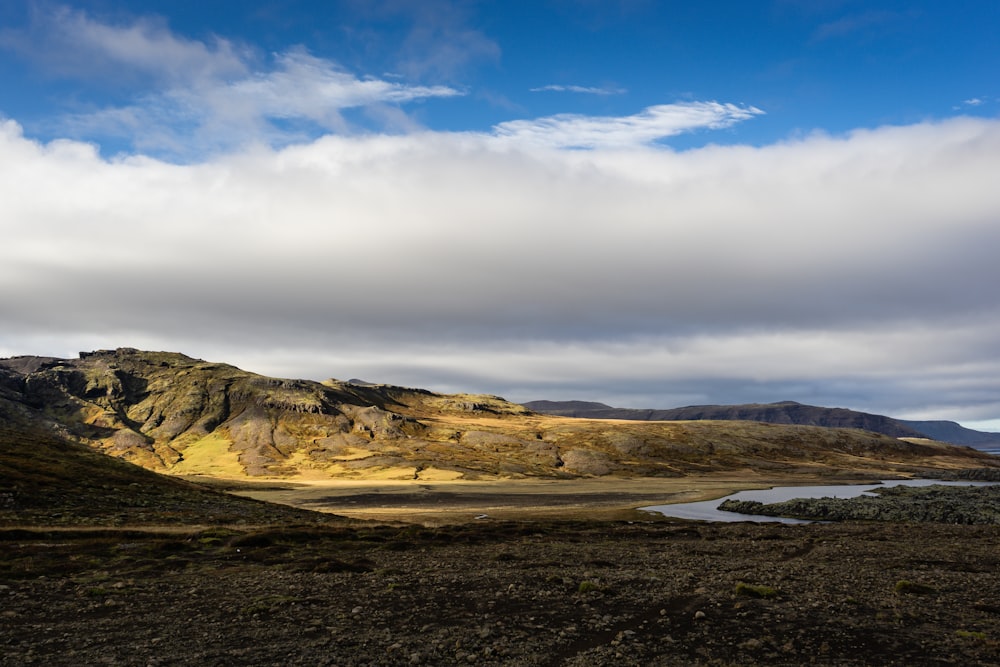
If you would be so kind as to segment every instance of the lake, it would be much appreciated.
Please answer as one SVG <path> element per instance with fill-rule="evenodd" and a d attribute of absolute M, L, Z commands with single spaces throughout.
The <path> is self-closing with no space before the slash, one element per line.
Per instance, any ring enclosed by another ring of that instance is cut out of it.
<path fill-rule="evenodd" d="M 772 503 L 801 498 L 850 498 L 864 495 L 874 489 L 899 485 L 912 486 L 946 485 L 959 486 L 980 486 L 993 484 L 996 482 L 945 482 L 937 480 L 883 480 L 880 484 L 874 483 L 847 485 L 835 485 L 776 487 L 768 489 L 742 491 L 725 497 L 707 501 L 642 507 L 641 510 L 659 513 L 669 517 L 693 520 L 727 522 L 751 521 L 756 522 L 777 522 L 790 524 L 813 523 L 807 520 L 744 514 L 717 510 L 718 506 L 727 499 L 748 500 Z"/>

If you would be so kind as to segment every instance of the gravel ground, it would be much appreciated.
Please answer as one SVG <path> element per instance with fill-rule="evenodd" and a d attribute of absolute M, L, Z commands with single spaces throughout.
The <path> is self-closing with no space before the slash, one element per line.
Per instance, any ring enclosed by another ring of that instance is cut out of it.
<path fill-rule="evenodd" d="M 0 665 L 744 665 L 1000 665 L 1000 527 L 888 524 L 761 525 L 654 522 L 509 522 L 485 521 L 436 528 L 353 525 L 291 528 L 216 528 L 181 534 L 165 531 L 8 529 L 0 532 Z"/>

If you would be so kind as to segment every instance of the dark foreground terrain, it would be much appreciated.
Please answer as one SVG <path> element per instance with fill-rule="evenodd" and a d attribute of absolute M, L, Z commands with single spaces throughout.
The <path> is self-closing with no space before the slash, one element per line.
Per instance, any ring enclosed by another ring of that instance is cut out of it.
<path fill-rule="evenodd" d="M 5 665 L 722 665 L 1000 665 L 1000 527 L 930 524 L 825 524 L 803 525 L 559 522 L 484 522 L 435 528 L 371 526 L 355 523 L 274 528 L 143 529 L 0 529 L 0 664 Z"/>

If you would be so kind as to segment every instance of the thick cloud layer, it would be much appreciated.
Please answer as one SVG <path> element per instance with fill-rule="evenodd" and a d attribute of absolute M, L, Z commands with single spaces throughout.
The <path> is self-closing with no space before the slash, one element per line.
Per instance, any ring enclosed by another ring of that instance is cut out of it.
<path fill-rule="evenodd" d="M 660 407 L 696 403 L 792 399 L 918 417 L 984 419 L 1000 416 L 1000 264 L 993 255 L 1000 244 L 1000 121 L 963 119 L 862 131 L 844 137 L 814 136 L 765 148 L 711 147 L 684 152 L 638 146 L 569 150 L 512 139 L 511 132 L 327 138 L 280 150 L 262 148 L 185 167 L 139 158 L 105 161 L 89 145 L 63 140 L 44 145 L 28 140 L 11 120 L 0 127 L 0 354 L 73 354 L 78 349 L 122 345 L 173 349 L 278 375 L 358 377 L 441 389 L 497 392 L 512 398 L 593 398 L 621 405 Z"/>

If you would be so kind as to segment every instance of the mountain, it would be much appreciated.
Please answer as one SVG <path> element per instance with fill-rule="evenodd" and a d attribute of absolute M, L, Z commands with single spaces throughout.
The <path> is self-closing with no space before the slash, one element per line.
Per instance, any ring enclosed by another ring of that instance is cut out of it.
<path fill-rule="evenodd" d="M 1000 447 L 1000 434 L 980 432 L 965 428 L 954 422 L 944 421 L 910 421 L 840 408 L 829 408 L 806 405 L 792 401 L 764 404 L 720 405 L 691 406 L 671 409 L 638 409 L 616 408 L 600 403 L 580 401 L 552 401 L 540 400 L 523 404 L 529 409 L 545 414 L 596 419 L 659 420 L 747 420 L 778 424 L 797 424 L 843 428 L 856 428 L 901 438 L 922 438 L 983 449 L 994 449 Z"/>
<path fill-rule="evenodd" d="M 523 404 L 529 409 L 547 414 L 600 419 L 619 419 L 661 421 L 707 420 L 744 420 L 780 424 L 795 424 L 842 428 L 857 428 L 896 437 L 928 437 L 921 432 L 898 421 L 887 417 L 839 408 L 826 408 L 806 405 L 792 401 L 764 404 L 722 405 L 705 405 L 666 409 L 638 409 L 614 408 L 601 403 L 578 401 L 555 402 L 551 401 L 536 401 Z"/>
<path fill-rule="evenodd" d="M 899 422 L 916 430 L 935 440 L 960 445 L 969 446 L 985 450 L 1000 450 L 1000 433 L 984 432 L 966 428 L 953 421 L 923 421 L 899 420 Z"/>
<path fill-rule="evenodd" d="M 666 422 L 613 422 L 542 415 L 494 396 L 472 394 L 442 395 L 424 390 L 361 382 L 291 380 L 265 377 L 225 364 L 194 359 L 182 354 L 121 349 L 81 353 L 78 359 L 19 357 L 0 360 L 0 398 L 37 432 L 82 444 L 157 472 L 232 478 L 255 477 L 447 480 L 488 477 L 677 476 L 717 471 L 758 471 L 770 474 L 839 474 L 844 472 L 930 474 L 962 468 L 1000 467 L 1000 460 L 971 450 L 929 442 L 911 442 L 856 429 L 734 421 Z"/>
<path fill-rule="evenodd" d="M 645 414 L 653 411 L 614 408 L 603 403 L 574 400 L 564 401 L 537 400 L 522 404 L 531 411 L 546 414 L 570 417 L 581 417 L 610 419 L 615 418 L 631 418 L 623 417 L 603 416 L 614 414 L 636 414 L 632 419 L 646 419 Z"/>

